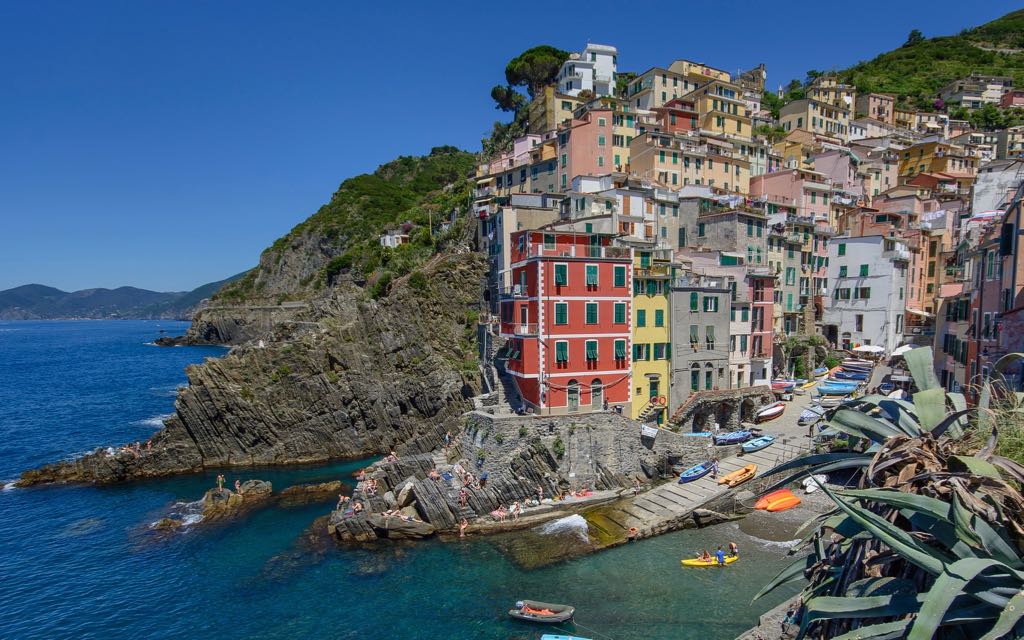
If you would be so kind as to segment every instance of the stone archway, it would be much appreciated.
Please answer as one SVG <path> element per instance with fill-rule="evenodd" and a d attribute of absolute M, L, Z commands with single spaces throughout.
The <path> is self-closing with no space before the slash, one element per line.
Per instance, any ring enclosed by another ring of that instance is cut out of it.
<path fill-rule="evenodd" d="M 758 402 L 753 398 L 748 397 L 743 400 L 740 406 L 739 416 L 740 422 L 753 422 L 758 408 Z"/>

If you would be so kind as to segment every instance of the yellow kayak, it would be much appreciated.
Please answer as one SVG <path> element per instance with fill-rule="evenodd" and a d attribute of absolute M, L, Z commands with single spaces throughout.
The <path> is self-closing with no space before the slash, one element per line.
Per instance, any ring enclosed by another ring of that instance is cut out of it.
<path fill-rule="evenodd" d="M 710 561 L 707 561 L 695 558 L 691 559 L 684 559 L 680 561 L 683 566 L 698 567 L 707 567 L 720 566 L 716 558 L 713 557 Z M 740 560 L 737 555 L 725 556 L 725 564 L 727 565 Z"/>

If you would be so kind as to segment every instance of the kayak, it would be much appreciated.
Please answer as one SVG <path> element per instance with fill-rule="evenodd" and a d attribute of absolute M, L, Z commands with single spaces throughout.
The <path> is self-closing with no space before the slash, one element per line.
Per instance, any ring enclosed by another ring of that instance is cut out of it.
<path fill-rule="evenodd" d="M 773 502 L 788 497 L 795 497 L 791 490 L 787 489 L 780 489 L 767 494 L 763 496 L 755 503 L 754 508 L 758 510 L 764 510 Z"/>
<path fill-rule="evenodd" d="M 516 607 L 508 611 L 508 615 L 514 618 L 526 621 L 544 623 L 557 623 L 564 622 L 572 618 L 574 614 L 574 607 L 568 605 L 548 603 L 528 600 L 521 600 L 516 603 Z"/>
<path fill-rule="evenodd" d="M 710 473 L 714 466 L 714 461 L 709 461 L 696 465 L 682 472 L 680 475 L 678 483 L 682 484 L 696 480 Z"/>
<path fill-rule="evenodd" d="M 716 445 L 724 445 L 739 444 L 748 440 L 752 437 L 752 432 L 748 430 L 742 430 L 738 431 L 730 432 L 719 436 L 715 436 L 714 441 Z"/>
<path fill-rule="evenodd" d="M 698 558 L 680 560 L 683 566 L 694 567 L 712 567 L 723 566 L 714 557 L 709 561 L 702 560 Z M 739 556 L 734 555 L 724 557 L 725 565 L 731 564 L 739 560 Z"/>
<path fill-rule="evenodd" d="M 749 480 L 756 475 L 757 468 L 757 464 L 748 464 L 740 469 L 725 475 L 718 479 L 718 484 L 726 484 L 731 488 Z"/>
<path fill-rule="evenodd" d="M 592 639 L 575 636 L 571 636 L 551 634 L 542 634 L 540 640 L 590 640 Z"/>
<path fill-rule="evenodd" d="M 767 512 L 780 512 L 797 506 L 801 503 L 801 499 L 793 494 L 770 502 L 766 508 Z"/>
<path fill-rule="evenodd" d="M 768 421 L 777 418 L 783 414 L 785 410 L 785 404 L 782 402 L 775 402 L 759 410 L 755 415 L 755 422 L 761 422 Z"/>
<path fill-rule="evenodd" d="M 771 445 L 775 440 L 775 436 L 765 435 L 743 444 L 741 448 L 746 453 L 752 453 L 763 449 Z"/>

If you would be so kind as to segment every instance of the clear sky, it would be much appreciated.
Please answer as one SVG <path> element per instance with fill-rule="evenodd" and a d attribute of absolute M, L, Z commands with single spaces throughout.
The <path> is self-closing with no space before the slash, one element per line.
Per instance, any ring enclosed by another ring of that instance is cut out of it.
<path fill-rule="evenodd" d="M 684 57 L 732 71 L 766 63 L 771 88 L 814 69 L 840 68 L 901 45 L 912 28 L 929 36 L 951 34 L 1020 8 L 1009 1 L 856 2 L 835 6 L 819 2 L 659 2 L 636 8 L 628 2 L 487 3 L 483 2 L 204 2 L 0 0 L 0 289 L 35 282 L 67 289 L 129 285 L 160 290 L 185 290 L 253 267 L 261 250 L 317 209 L 345 177 L 368 171 L 398 155 L 426 153 L 434 145 L 451 144 L 473 150 L 498 115 L 489 97 L 490 87 L 502 81 L 505 63 L 524 49 L 543 43 L 580 51 L 588 41 L 617 45 L 620 70 L 640 70 Z"/>

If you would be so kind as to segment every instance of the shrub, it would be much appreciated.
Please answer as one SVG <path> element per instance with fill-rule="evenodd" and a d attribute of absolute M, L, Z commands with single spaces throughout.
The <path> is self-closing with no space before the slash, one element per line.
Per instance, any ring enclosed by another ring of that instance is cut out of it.
<path fill-rule="evenodd" d="M 518 433 L 520 438 L 525 437 L 527 436 L 528 432 L 527 428 L 524 426 L 520 426 Z"/>
<path fill-rule="evenodd" d="M 552 448 L 556 458 L 560 460 L 564 457 L 565 453 L 565 445 L 563 441 L 560 436 L 555 438 L 553 443 Z"/>
<path fill-rule="evenodd" d="M 429 282 L 426 276 L 419 270 L 415 270 L 410 274 L 408 281 L 409 287 L 414 290 L 420 292 L 426 292 L 429 288 Z"/>

